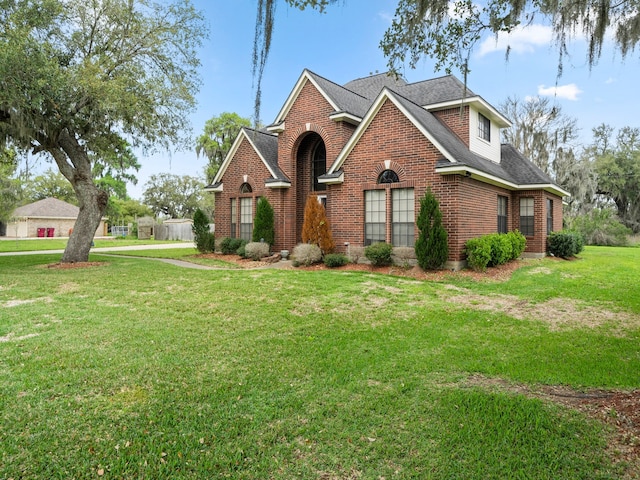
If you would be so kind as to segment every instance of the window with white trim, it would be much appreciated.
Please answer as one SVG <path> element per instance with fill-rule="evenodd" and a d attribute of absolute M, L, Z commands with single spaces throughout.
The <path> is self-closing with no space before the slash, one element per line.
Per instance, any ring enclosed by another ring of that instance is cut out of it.
<path fill-rule="evenodd" d="M 478 112 L 478 137 L 488 142 L 492 141 L 491 140 L 491 124 L 489 119 L 482 114 Z"/>
<path fill-rule="evenodd" d="M 547 198 L 547 234 L 549 234 L 553 232 L 553 200 Z"/>

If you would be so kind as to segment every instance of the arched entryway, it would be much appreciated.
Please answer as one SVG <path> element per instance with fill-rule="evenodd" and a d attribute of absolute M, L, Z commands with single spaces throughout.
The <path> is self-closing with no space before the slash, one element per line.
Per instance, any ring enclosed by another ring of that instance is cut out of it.
<path fill-rule="evenodd" d="M 310 132 L 301 140 L 296 155 L 296 222 L 297 242 L 301 241 L 301 236 L 305 204 L 310 193 L 318 192 L 322 195 L 326 190 L 326 185 L 318 182 L 318 177 L 326 173 L 327 169 L 326 150 L 325 144 L 321 136 L 314 132 Z"/>

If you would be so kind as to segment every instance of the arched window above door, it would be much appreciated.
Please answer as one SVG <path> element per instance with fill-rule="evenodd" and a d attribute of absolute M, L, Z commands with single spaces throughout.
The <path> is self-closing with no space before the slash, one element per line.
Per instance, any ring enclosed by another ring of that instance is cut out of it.
<path fill-rule="evenodd" d="M 240 193 L 244 194 L 248 193 L 252 193 L 252 188 L 249 183 L 244 182 L 240 187 Z"/>
<path fill-rule="evenodd" d="M 400 181 L 398 176 L 396 172 L 392 170 L 388 169 L 380 173 L 378 177 L 377 183 L 380 184 L 392 183 L 396 183 Z"/>

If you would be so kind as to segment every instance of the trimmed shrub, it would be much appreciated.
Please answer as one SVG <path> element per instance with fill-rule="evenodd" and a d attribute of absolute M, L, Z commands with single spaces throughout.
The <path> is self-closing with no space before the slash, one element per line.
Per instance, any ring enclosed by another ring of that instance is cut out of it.
<path fill-rule="evenodd" d="M 465 244 L 465 250 L 467 257 L 467 263 L 474 271 L 485 271 L 492 257 L 492 248 L 490 240 L 485 236 L 481 237 L 469 239 Z"/>
<path fill-rule="evenodd" d="M 574 232 L 567 232 L 563 231 L 561 232 L 552 232 L 547 239 L 548 252 L 557 257 L 568 258 L 578 254 L 584 249 L 584 240 L 581 234 Z"/>
<path fill-rule="evenodd" d="M 420 209 L 416 224 L 419 230 L 419 236 L 415 243 L 415 251 L 419 266 L 424 270 L 441 268 L 447 260 L 448 254 L 448 235 L 442 224 L 442 215 L 439 208 L 439 204 L 434 194 L 428 189 L 420 202 Z"/>
<path fill-rule="evenodd" d="M 240 256 L 244 258 L 246 258 L 245 248 L 248 242 L 246 240 L 242 239 L 240 239 L 240 243 L 235 253 Z"/>
<path fill-rule="evenodd" d="M 519 258 L 525 250 L 526 246 L 526 237 L 522 233 L 517 230 L 509 232 L 506 235 L 509 239 L 512 245 L 512 251 L 511 260 L 515 260 Z"/>
<path fill-rule="evenodd" d="M 225 237 L 220 243 L 219 247 L 222 254 L 226 255 L 237 254 L 237 251 L 240 247 L 243 241 L 242 239 L 236 238 Z"/>
<path fill-rule="evenodd" d="M 347 256 L 342 253 L 331 253 L 324 256 L 323 261 L 326 266 L 330 268 L 334 268 L 346 265 L 349 261 Z"/>
<path fill-rule="evenodd" d="M 322 254 L 330 253 L 334 250 L 335 246 L 332 236 L 330 224 L 326 214 L 324 206 L 319 202 L 317 196 L 310 195 L 307 200 L 305 207 L 302 234 L 302 242 L 309 243 L 317 245 L 321 250 Z"/>
<path fill-rule="evenodd" d="M 387 243 L 382 242 L 378 243 L 375 243 L 366 247 L 364 251 L 365 257 L 370 261 L 373 266 L 385 266 L 393 264 L 392 256 L 393 246 Z"/>
<path fill-rule="evenodd" d="M 264 242 L 250 242 L 245 245 L 245 257 L 257 261 L 269 255 L 270 245 Z"/>
<path fill-rule="evenodd" d="M 270 245 L 274 245 L 275 239 L 274 216 L 274 211 L 266 197 L 260 197 L 256 206 L 256 214 L 254 220 L 252 236 L 253 242 L 259 242 L 263 241 Z"/>
<path fill-rule="evenodd" d="M 293 250 L 292 256 L 294 260 L 295 264 L 308 266 L 321 261 L 322 257 L 322 253 L 319 246 L 315 244 L 302 243 L 295 246 Z"/>
<path fill-rule="evenodd" d="M 498 266 L 506 263 L 512 259 L 513 248 L 512 243 L 506 234 L 499 234 L 497 233 L 488 235 L 489 241 L 491 245 L 491 258 L 489 266 Z"/>
<path fill-rule="evenodd" d="M 192 230 L 194 234 L 194 242 L 197 250 L 202 253 L 209 253 L 215 251 L 215 238 L 214 234 L 210 232 L 209 219 L 205 213 L 200 209 L 198 209 L 194 212 Z"/>

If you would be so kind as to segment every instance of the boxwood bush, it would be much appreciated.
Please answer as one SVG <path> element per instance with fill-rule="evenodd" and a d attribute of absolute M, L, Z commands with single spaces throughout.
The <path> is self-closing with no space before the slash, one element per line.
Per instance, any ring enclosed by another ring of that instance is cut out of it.
<path fill-rule="evenodd" d="M 486 235 L 468 240 L 465 245 L 465 251 L 467 255 L 467 261 L 469 266 L 476 271 L 485 271 L 488 266 L 498 266 L 519 258 L 526 246 L 526 239 L 520 232 L 516 231 L 505 234 L 500 234 L 496 233 Z"/>
<path fill-rule="evenodd" d="M 222 254 L 227 255 L 236 254 L 238 249 L 242 245 L 243 240 L 236 238 L 225 237 L 220 243 L 220 250 Z"/>
<path fill-rule="evenodd" d="M 330 268 L 334 268 L 346 265 L 349 261 L 348 257 L 342 253 L 332 253 L 324 255 L 323 261 L 326 266 Z"/>
<path fill-rule="evenodd" d="M 581 234 L 574 232 L 567 232 L 563 231 L 561 232 L 553 232 L 548 236 L 547 241 L 548 252 L 556 257 L 567 258 L 577 255 L 584 249 L 584 239 Z"/>
<path fill-rule="evenodd" d="M 380 243 L 375 243 L 366 247 L 364 253 L 365 257 L 370 261 L 372 265 L 377 266 L 385 266 L 393 264 L 392 256 L 393 246 L 387 243 L 382 242 Z"/>

